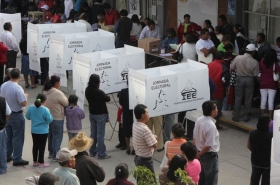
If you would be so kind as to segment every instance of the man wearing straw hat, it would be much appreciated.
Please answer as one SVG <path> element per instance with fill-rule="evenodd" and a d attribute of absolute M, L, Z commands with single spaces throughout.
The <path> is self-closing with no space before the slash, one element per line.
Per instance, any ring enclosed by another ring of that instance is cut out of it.
<path fill-rule="evenodd" d="M 75 150 L 74 149 L 78 151 L 78 153 L 76 156 L 76 174 L 80 180 L 80 184 L 83 185 L 96 185 L 98 181 L 99 182 L 103 182 L 105 178 L 105 173 L 102 167 L 100 167 L 96 161 L 91 157 L 89 155 L 87 151 L 91 147 L 93 143 L 93 139 L 88 137 L 85 132 L 79 132 L 69 143 L 69 147 L 71 150 Z"/>

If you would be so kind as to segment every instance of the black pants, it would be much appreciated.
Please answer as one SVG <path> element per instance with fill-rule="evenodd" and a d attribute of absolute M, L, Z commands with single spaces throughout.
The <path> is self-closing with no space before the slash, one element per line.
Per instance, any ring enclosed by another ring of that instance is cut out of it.
<path fill-rule="evenodd" d="M 6 54 L 7 61 L 5 70 L 6 72 L 6 69 L 11 68 L 16 68 L 16 64 L 17 52 L 13 50 L 9 50 Z"/>
<path fill-rule="evenodd" d="M 33 145 L 33 150 L 32 148 L 33 156 L 33 161 L 36 162 L 40 163 L 44 163 L 44 155 L 46 143 L 48 136 L 48 134 L 36 134 L 32 133 Z M 39 153 L 39 158 L 38 156 Z"/>
<path fill-rule="evenodd" d="M 261 178 L 262 178 L 261 181 L 261 185 L 270 185 L 270 169 L 257 168 L 252 166 L 252 170 L 251 179 L 250 185 L 259 185 L 260 179 Z"/>
<path fill-rule="evenodd" d="M 118 136 L 119 142 L 122 146 L 126 146 L 125 138 L 124 135 L 123 128 L 121 126 L 123 125 L 119 123 L 119 129 Z"/>
<path fill-rule="evenodd" d="M 3 83 L 4 77 L 4 65 L 0 65 L 0 87 Z"/>
<path fill-rule="evenodd" d="M 185 129 L 186 124 L 186 120 L 184 119 L 185 117 L 186 111 L 182 111 L 184 112 L 180 112 L 178 115 L 178 122 L 182 124 L 183 124 L 183 125 Z"/>
<path fill-rule="evenodd" d="M 41 85 L 44 85 L 47 78 L 48 78 L 49 66 L 49 58 L 40 58 L 41 74 Z"/>

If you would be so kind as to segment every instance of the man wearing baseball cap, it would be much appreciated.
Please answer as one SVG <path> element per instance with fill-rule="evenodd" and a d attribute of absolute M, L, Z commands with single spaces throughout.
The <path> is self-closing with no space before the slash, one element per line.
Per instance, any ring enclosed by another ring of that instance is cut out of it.
<path fill-rule="evenodd" d="M 235 58 L 231 67 L 232 70 L 236 70 L 237 72 L 237 76 L 235 84 L 235 105 L 232 120 L 236 122 L 239 122 L 240 117 L 243 116 L 243 121 L 247 123 L 250 119 L 248 114 L 251 106 L 253 96 L 254 86 L 254 78 L 258 77 L 259 71 L 259 65 L 257 60 L 256 60 L 252 57 L 256 51 L 256 47 L 252 44 L 248 44 L 246 48 L 246 52 L 244 55 L 240 55 Z M 241 104 L 243 96 L 244 96 L 245 100 L 244 105 L 244 115 L 241 115 Z"/>
<path fill-rule="evenodd" d="M 80 182 L 77 176 L 76 175 L 76 170 L 74 170 L 76 163 L 75 159 L 75 155 L 77 155 L 77 150 L 71 150 L 67 148 L 62 148 L 62 149 L 58 151 L 56 157 L 58 160 L 60 167 L 55 169 L 53 172 L 53 174 L 59 177 L 59 181 L 55 184 L 58 185 L 80 185 Z"/>

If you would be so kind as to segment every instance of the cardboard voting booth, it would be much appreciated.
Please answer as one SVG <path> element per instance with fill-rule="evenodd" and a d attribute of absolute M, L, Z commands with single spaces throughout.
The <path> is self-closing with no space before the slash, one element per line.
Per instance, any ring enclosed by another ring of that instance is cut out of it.
<path fill-rule="evenodd" d="M 16 42 L 19 44 L 20 41 L 22 36 L 21 25 L 21 14 L 19 13 L 14 14 L 10 14 L 0 13 L 0 32 L 2 33 L 4 30 L 3 26 L 6 22 L 10 22 L 12 26 L 12 32 L 16 39 Z"/>
<path fill-rule="evenodd" d="M 280 164 L 280 146 L 279 148 L 280 144 L 280 110 L 275 110 L 274 112 L 273 129 L 273 143 L 274 147 L 273 145 L 274 151 L 274 161 Z"/>
<path fill-rule="evenodd" d="M 133 109 L 139 103 L 147 105 L 149 111 L 150 117 L 153 117 L 192 109 L 201 108 L 202 103 L 210 99 L 210 92 L 207 66 L 191 60 L 187 60 L 189 61 L 186 63 L 141 70 L 129 70 L 129 79 L 130 109 Z"/>
<path fill-rule="evenodd" d="M 40 64 L 39 59 L 42 58 L 49 57 L 50 37 L 50 35 L 55 34 L 71 33 L 86 32 L 86 25 L 82 23 L 76 22 L 74 23 L 68 23 L 46 24 L 36 24 L 28 23 L 28 45 L 27 49 L 28 53 L 32 53 L 29 57 L 31 60 L 30 65 L 30 69 L 35 70 L 40 72 Z"/>

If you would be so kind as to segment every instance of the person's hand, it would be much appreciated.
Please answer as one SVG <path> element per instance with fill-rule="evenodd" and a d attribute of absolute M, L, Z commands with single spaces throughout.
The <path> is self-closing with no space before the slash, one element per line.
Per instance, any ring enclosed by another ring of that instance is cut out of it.
<path fill-rule="evenodd" d="M 158 138 L 157 135 L 154 135 L 154 137 L 157 141 Z"/>
<path fill-rule="evenodd" d="M 199 151 L 196 155 L 196 159 L 200 159 L 201 155 Z"/>
<path fill-rule="evenodd" d="M 25 95 L 26 99 L 28 99 L 28 94 L 26 92 Z"/>

